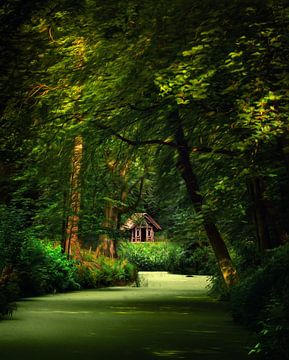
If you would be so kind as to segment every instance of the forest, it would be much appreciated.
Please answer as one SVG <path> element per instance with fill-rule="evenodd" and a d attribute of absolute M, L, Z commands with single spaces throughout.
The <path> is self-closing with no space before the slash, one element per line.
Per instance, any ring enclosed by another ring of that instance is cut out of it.
<path fill-rule="evenodd" d="M 221 299 L 229 302 L 233 318 L 256 333 L 259 341 L 251 353 L 262 359 L 289 359 L 289 207 L 289 3 L 285 0 L 174 0 L 168 1 L 102 0 L 7 0 L 1 3 L 0 20 L 1 44 L 0 169 L 0 311 L 3 315 L 14 311 L 14 301 L 21 296 L 132 282 L 140 265 L 136 266 L 133 253 L 129 260 L 123 255 L 127 250 L 121 243 L 126 236 L 120 228 L 133 213 L 148 213 L 163 227 L 158 245 L 161 256 L 167 256 L 166 265 L 151 264 L 147 270 L 162 269 L 184 273 L 189 271 L 212 275 L 213 293 Z M 163 255 L 164 248 L 172 246 L 168 253 Z"/>

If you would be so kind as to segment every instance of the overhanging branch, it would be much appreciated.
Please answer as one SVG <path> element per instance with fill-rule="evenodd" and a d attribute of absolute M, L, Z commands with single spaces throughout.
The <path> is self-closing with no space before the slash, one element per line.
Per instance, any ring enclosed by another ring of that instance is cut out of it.
<path fill-rule="evenodd" d="M 171 141 L 159 140 L 160 139 L 140 140 L 133 140 L 125 137 L 115 131 L 108 126 L 101 124 L 96 124 L 97 127 L 103 130 L 107 130 L 108 131 L 114 136 L 122 141 L 123 141 L 133 146 L 150 145 L 164 145 L 169 146 L 175 148 L 177 148 L 177 144 Z"/>
<path fill-rule="evenodd" d="M 161 140 L 159 139 L 139 140 L 135 140 L 127 138 L 111 128 L 109 126 L 97 123 L 96 126 L 100 129 L 108 131 L 109 133 L 117 138 L 122 141 L 132 146 L 152 145 L 156 145 L 167 146 L 177 149 L 181 146 L 172 141 Z M 204 153 L 217 154 L 231 156 L 237 156 L 238 152 L 232 150 L 224 149 L 214 149 L 210 147 L 206 147 L 195 146 L 191 147 L 191 152 L 194 153 Z"/>

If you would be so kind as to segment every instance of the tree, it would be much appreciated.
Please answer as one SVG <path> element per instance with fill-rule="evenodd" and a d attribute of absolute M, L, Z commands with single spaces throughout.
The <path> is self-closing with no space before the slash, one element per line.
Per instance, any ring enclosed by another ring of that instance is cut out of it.
<path fill-rule="evenodd" d="M 83 146 L 83 141 L 82 136 L 77 136 L 74 140 L 73 154 L 71 161 L 71 168 L 69 205 L 71 209 L 71 212 L 68 216 L 66 228 L 66 237 L 64 247 L 64 251 L 70 256 L 76 257 L 80 257 L 79 225 L 79 216 L 81 201 L 81 170 L 82 166 Z"/>
<path fill-rule="evenodd" d="M 232 2 L 222 1 L 216 3 L 210 0 L 193 2 L 188 0 L 172 1 L 168 7 L 165 1 L 140 3 L 133 0 L 108 2 L 105 6 L 101 1 L 91 0 L 79 4 L 57 1 L 50 6 L 27 11 L 17 31 L 25 40 L 25 46 L 19 44 L 20 58 L 24 60 L 19 85 L 25 105 L 19 112 L 19 119 L 25 119 L 25 134 L 16 136 L 26 149 L 20 153 L 13 149 L 12 156 L 26 158 L 24 173 L 21 168 L 22 195 L 36 189 L 34 198 L 38 200 L 34 215 L 34 225 L 47 229 L 47 233 L 63 233 L 63 242 L 69 245 L 69 238 L 79 233 L 78 238 L 102 234 L 103 240 L 116 230 L 120 214 L 138 202 L 144 162 L 154 168 L 161 182 L 166 169 L 177 187 L 181 176 L 185 185 L 176 199 L 183 197 L 184 188 L 187 193 L 186 206 L 194 205 L 194 212 L 213 246 L 219 264 L 228 284 L 235 273 L 227 248 L 255 238 L 260 251 L 265 251 L 287 240 L 289 228 L 287 222 L 288 210 L 286 204 L 289 174 L 287 143 L 288 113 L 287 74 L 288 6 L 277 1 Z M 8 129 L 14 129 L 11 119 L 16 119 L 16 96 L 5 103 L 3 134 L 9 140 Z M 166 152 L 168 163 L 163 165 L 158 158 Z M 60 156 L 59 163 L 47 166 L 56 155 Z M 33 60 L 29 55 L 29 46 L 34 49 Z M 133 159 L 128 159 L 132 146 L 134 150 Z M 147 152 L 147 159 L 139 162 L 144 152 Z M 9 149 L 5 146 L 4 153 L 9 155 Z M 12 66 L 9 75 L 12 80 Z"/>
<path fill-rule="evenodd" d="M 120 147 L 114 150 L 114 144 L 111 144 L 105 155 L 105 161 L 108 172 L 107 181 L 109 181 L 110 185 L 107 190 L 110 192 L 105 195 L 105 201 L 104 218 L 102 226 L 102 232 L 100 235 L 99 244 L 96 250 L 96 254 L 112 257 L 117 257 L 117 238 L 120 236 L 117 234 L 120 229 L 121 221 L 122 216 L 135 210 L 142 199 L 144 183 L 146 174 L 142 164 L 143 159 L 135 154 L 129 154 Z"/>

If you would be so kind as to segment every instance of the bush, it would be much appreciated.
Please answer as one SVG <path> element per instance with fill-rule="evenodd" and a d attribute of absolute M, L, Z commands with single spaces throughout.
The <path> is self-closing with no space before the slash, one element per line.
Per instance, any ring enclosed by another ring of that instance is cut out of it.
<path fill-rule="evenodd" d="M 242 297 L 241 292 L 243 287 L 246 292 L 247 282 L 251 277 L 251 276 L 255 275 L 256 271 L 262 263 L 262 258 L 261 254 L 257 251 L 256 244 L 251 241 L 245 241 L 237 245 L 239 246 L 230 247 L 229 251 L 234 265 L 235 265 L 238 271 L 241 281 L 238 285 L 240 288 L 240 297 Z M 220 300 L 229 301 L 232 295 L 226 285 L 225 285 L 223 277 L 218 266 L 214 256 L 213 264 L 211 267 L 211 274 L 213 274 L 211 283 L 212 285 L 210 292 L 212 295 Z M 234 316 L 237 320 L 238 317 L 237 313 L 239 309 L 235 309 L 237 310 Z"/>
<path fill-rule="evenodd" d="M 257 331 L 259 341 L 251 353 L 265 359 L 277 359 L 281 358 L 288 359 L 289 347 L 289 250 L 289 246 L 286 245 L 269 252 L 264 262 L 264 264 L 232 288 L 230 292 L 230 298 L 233 316 L 238 321 Z"/>
<path fill-rule="evenodd" d="M 94 254 L 86 252 L 82 253 L 83 261 L 79 262 L 67 259 L 66 255 L 62 254 L 61 249 L 59 245 L 54 246 L 50 241 L 42 241 L 36 238 L 33 232 L 25 227 L 25 218 L 24 213 L 16 209 L 7 207 L 0 207 L 0 315 L 11 315 L 13 311 L 16 307 L 15 302 L 19 297 L 45 294 L 85 288 L 93 288 L 102 286 L 123 285 L 135 281 L 137 276 L 135 267 L 126 260 L 119 260 L 104 258 L 95 258 Z"/>
<path fill-rule="evenodd" d="M 54 246 L 48 242 L 44 242 L 29 236 L 24 240 L 15 268 L 18 274 L 19 278 L 21 292 L 23 296 L 32 295 L 37 295 L 54 292 L 60 292 L 78 289 L 80 288 L 76 281 L 76 270 L 72 261 L 67 260 L 66 256 L 62 254 L 60 246 Z"/>
<path fill-rule="evenodd" d="M 19 289 L 17 281 L 17 277 L 12 268 L 8 267 L 5 267 L 0 275 L 0 316 L 11 316 L 16 307 L 15 301 L 19 295 Z"/>
<path fill-rule="evenodd" d="M 127 259 L 128 261 L 136 266 L 139 271 L 168 271 L 171 266 L 178 267 L 181 261 L 182 257 L 182 249 L 174 244 L 164 242 L 146 243 L 134 243 L 124 242 L 120 244 L 118 251 L 121 258 Z"/>
<path fill-rule="evenodd" d="M 0 209 L 0 308 L 0 314 L 4 315 L 11 314 L 15 306 L 15 300 L 22 296 L 26 296 L 42 294 L 51 292 L 71 290 L 80 287 L 75 281 L 75 269 L 72 262 L 68 261 L 65 256 L 61 254 L 61 249 L 47 242 L 43 242 L 35 238 L 32 232 L 25 228 L 27 222 L 23 212 L 12 207 L 1 206 Z"/>
<path fill-rule="evenodd" d="M 108 258 L 103 256 L 101 257 L 95 257 L 95 255 L 91 253 L 89 256 L 85 255 L 83 261 L 77 265 L 77 279 L 82 288 L 95 288 L 107 286 L 124 285 L 135 282 L 137 278 L 137 274 L 136 267 L 128 262 L 127 260 L 115 259 Z"/>
<path fill-rule="evenodd" d="M 283 297 L 285 289 L 289 290 L 289 246 L 284 246 L 269 253 L 263 265 L 232 288 L 230 296 L 232 309 L 234 318 L 247 325 L 250 326 L 256 327 L 261 313 L 269 302 L 272 297 Z"/>
<path fill-rule="evenodd" d="M 1 206 L 0 209 L 0 315 L 11 315 L 15 307 L 15 301 L 19 295 L 20 291 L 18 285 L 18 279 L 13 265 L 17 262 L 19 253 L 21 249 L 24 230 L 23 225 L 25 222 L 23 213 L 12 208 Z"/>
<path fill-rule="evenodd" d="M 217 269 L 216 259 L 210 246 L 200 246 L 196 247 L 192 250 L 189 248 L 185 249 L 184 256 L 186 260 L 186 264 L 187 268 L 192 269 L 193 274 L 206 275 L 212 275 Z"/>
<path fill-rule="evenodd" d="M 179 273 L 210 274 L 213 262 L 213 258 L 212 253 L 208 247 L 193 249 L 195 250 L 186 249 L 184 245 L 168 242 L 142 243 L 136 243 L 122 242 L 118 251 L 121 257 L 136 265 L 139 271 L 169 271 L 175 273 Z"/>
<path fill-rule="evenodd" d="M 288 308 L 289 306 L 288 295 L 287 298 L 279 299 L 272 297 L 267 304 L 263 313 L 264 319 L 259 322 L 260 330 L 258 334 L 258 342 L 250 352 L 250 355 L 254 355 L 255 358 L 270 360 L 289 359 L 289 312 Z"/>

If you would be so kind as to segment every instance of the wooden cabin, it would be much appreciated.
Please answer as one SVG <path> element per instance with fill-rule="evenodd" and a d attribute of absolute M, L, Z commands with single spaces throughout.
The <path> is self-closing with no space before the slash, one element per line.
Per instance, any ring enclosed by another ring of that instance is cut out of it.
<path fill-rule="evenodd" d="M 161 230 L 161 226 L 149 215 L 146 213 L 135 213 L 129 218 L 121 228 L 123 230 L 129 230 L 131 233 L 131 242 L 151 242 L 155 241 L 155 232 Z"/>

